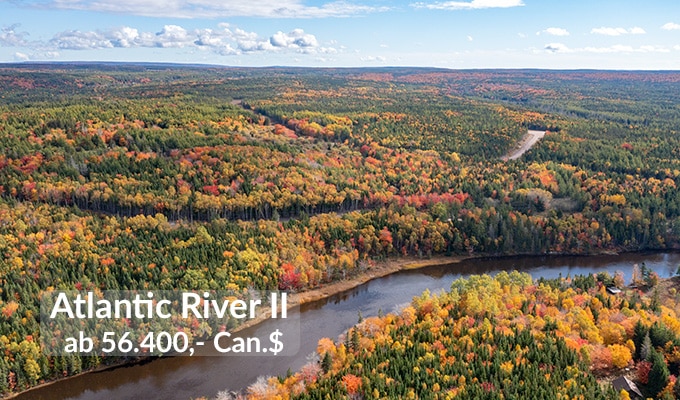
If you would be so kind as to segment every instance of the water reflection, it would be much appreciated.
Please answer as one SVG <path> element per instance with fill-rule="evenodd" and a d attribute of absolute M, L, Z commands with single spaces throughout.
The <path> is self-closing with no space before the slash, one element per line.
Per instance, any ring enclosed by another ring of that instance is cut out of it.
<path fill-rule="evenodd" d="M 622 255 L 581 257 L 563 256 L 555 257 L 549 256 L 475 259 L 453 264 L 399 272 L 367 283 L 356 288 L 301 307 L 301 326 L 302 338 L 299 351 L 295 356 L 263 357 L 180 357 L 160 359 L 148 363 L 80 376 L 29 392 L 16 398 L 23 400 L 53 400 L 62 399 L 85 400 L 134 399 L 177 399 L 185 400 L 202 396 L 214 396 L 219 390 L 244 388 L 261 375 L 283 375 L 288 369 L 297 370 L 306 362 L 306 356 L 315 350 L 318 339 L 325 337 L 334 338 L 357 322 L 359 311 L 363 316 L 376 315 L 379 311 L 389 312 L 427 289 L 433 292 L 449 288 L 452 281 L 463 276 L 482 273 L 495 274 L 501 271 L 516 269 L 530 273 L 534 278 L 543 277 L 547 278 L 607 271 L 611 274 L 621 271 L 630 279 L 634 264 L 644 263 L 662 277 L 672 277 L 680 264 L 680 253 L 631 253 Z M 277 322 L 269 320 L 244 332 L 244 335 L 256 335 L 271 331 Z"/>

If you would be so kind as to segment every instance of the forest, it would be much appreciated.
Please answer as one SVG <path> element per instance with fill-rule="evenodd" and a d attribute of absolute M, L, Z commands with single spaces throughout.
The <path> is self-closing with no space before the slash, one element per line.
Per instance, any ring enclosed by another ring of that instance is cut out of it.
<path fill-rule="evenodd" d="M 250 386 L 243 398 L 254 399 L 315 399 L 338 398 L 365 399 L 630 399 L 631 393 L 623 390 L 617 393 L 609 383 L 616 374 L 630 374 L 647 398 L 676 399 L 680 394 L 680 382 L 677 378 L 680 365 L 680 339 L 678 279 L 662 284 L 643 265 L 634 278 L 637 288 L 611 295 L 607 290 L 608 285 L 625 285 L 622 275 L 611 276 L 606 273 L 533 282 L 528 274 L 502 272 L 493 277 L 482 275 L 454 281 L 449 291 L 436 294 L 425 292 L 395 314 L 366 318 L 345 333 L 338 343 L 323 338 L 318 344 L 318 356 L 296 373 L 280 378 L 262 379 Z M 628 372 L 634 364 L 635 375 Z"/>
<path fill-rule="evenodd" d="M 61 290 L 211 289 L 234 290 L 249 288 L 302 291 L 365 273 L 387 258 L 445 255 L 580 254 L 679 248 L 680 237 L 680 74 L 664 72 L 493 70 L 458 71 L 417 68 L 333 69 L 182 67 L 168 64 L 79 64 L 0 65 L 0 253 L 0 393 L 7 394 L 116 361 L 105 357 L 53 357 L 42 354 L 39 338 L 39 301 L 42 291 Z M 552 329 L 531 346 L 544 346 L 559 356 L 563 375 L 546 377 L 546 383 L 571 379 L 596 394 L 591 377 L 578 374 L 593 357 Z M 538 351 L 525 343 L 538 327 L 524 323 L 487 336 L 474 334 L 481 319 L 465 326 L 471 347 L 489 347 L 488 362 L 504 364 L 511 358 L 491 358 L 496 345 Z M 356 388 L 375 388 L 382 397 L 386 382 L 363 382 L 360 369 L 338 358 L 320 381 L 327 390 L 348 375 Z M 547 130 L 546 137 L 516 161 L 501 160 L 529 129 Z M 398 327 L 401 315 L 381 325 L 397 324 L 384 335 L 418 335 L 417 342 L 433 344 L 419 326 Z M 462 318 L 457 305 L 441 297 L 453 320 Z M 452 363 L 447 375 L 475 379 Z M 447 387 L 478 392 L 483 386 L 458 384 Z M 545 283 L 557 298 L 566 284 Z M 361 362 L 377 368 L 383 352 Z M 647 329 L 657 321 L 651 315 L 640 319 Z M 639 310 L 613 302 L 619 313 Z M 617 340 L 605 344 L 637 349 Z M 194 335 L 206 335 L 205 327 L 195 326 Z M 663 352 L 674 376 L 677 369 Z M 356 329 L 360 339 L 374 339 Z M 508 394 L 528 389 L 514 386 Z"/>

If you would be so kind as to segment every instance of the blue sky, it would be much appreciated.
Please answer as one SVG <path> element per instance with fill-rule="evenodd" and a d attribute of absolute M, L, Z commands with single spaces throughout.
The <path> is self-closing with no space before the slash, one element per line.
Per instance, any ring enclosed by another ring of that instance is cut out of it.
<path fill-rule="evenodd" d="M 0 62 L 31 61 L 140 61 L 198 63 L 244 66 L 290 65 L 295 66 L 425 66 L 453 68 L 648 69 L 680 69 L 680 2 L 668 0 L 633 1 L 537 0 L 416 0 L 410 1 L 314 0 L 0 0 Z"/>

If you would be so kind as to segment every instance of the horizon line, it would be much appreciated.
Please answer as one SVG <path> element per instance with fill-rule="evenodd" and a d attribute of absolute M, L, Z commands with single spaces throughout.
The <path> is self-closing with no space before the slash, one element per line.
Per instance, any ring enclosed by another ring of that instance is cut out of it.
<path fill-rule="evenodd" d="M 32 60 L 30 61 L 0 62 L 0 68 L 27 66 L 38 66 L 59 65 L 66 66 L 70 65 L 79 66 L 113 65 L 175 67 L 188 68 L 242 69 L 272 69 L 327 70 L 364 70 L 397 69 L 454 71 L 537 71 L 570 72 L 605 71 L 616 72 L 647 72 L 670 73 L 680 73 L 680 69 L 624 69 L 602 68 L 549 68 L 527 67 L 490 67 L 468 68 L 458 68 L 431 66 L 407 66 L 395 65 L 373 66 L 296 66 L 282 65 L 248 66 L 183 62 L 155 61 L 90 61 L 76 60 L 52 61 L 48 60 L 40 61 Z"/>

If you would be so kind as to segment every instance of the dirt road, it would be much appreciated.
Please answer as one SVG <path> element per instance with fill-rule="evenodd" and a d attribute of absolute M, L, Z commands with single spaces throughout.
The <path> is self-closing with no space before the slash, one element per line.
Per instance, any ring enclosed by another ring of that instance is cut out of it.
<path fill-rule="evenodd" d="M 511 160 L 515 160 L 519 158 L 537 142 L 545 136 L 546 131 L 528 130 L 527 134 L 521 140 L 514 149 L 501 158 L 505 161 Z"/>

